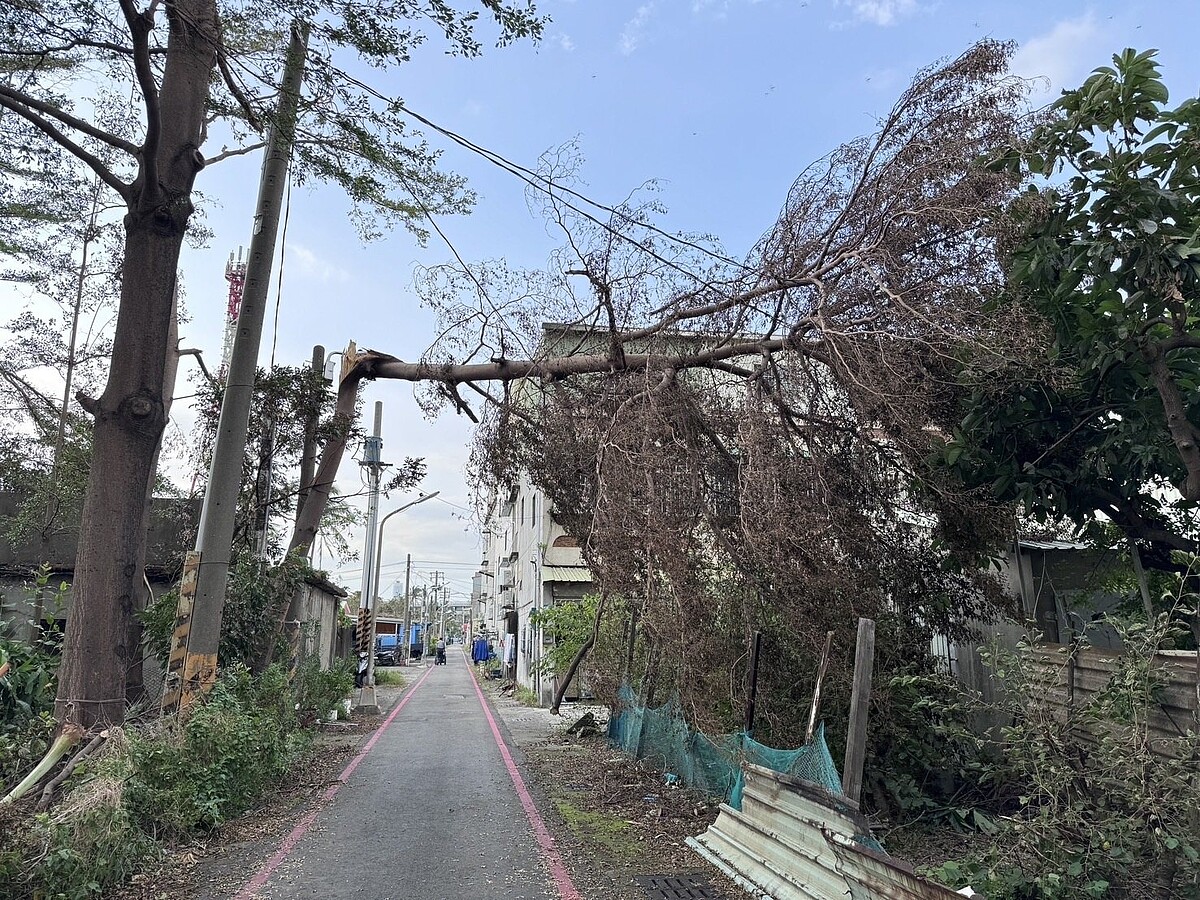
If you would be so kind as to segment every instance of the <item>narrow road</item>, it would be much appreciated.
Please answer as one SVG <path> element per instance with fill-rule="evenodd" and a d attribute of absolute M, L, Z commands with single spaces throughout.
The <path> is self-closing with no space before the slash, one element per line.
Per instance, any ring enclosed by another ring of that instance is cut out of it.
<path fill-rule="evenodd" d="M 452 898 L 486 898 L 496 900 L 580 900 L 539 817 L 495 719 L 469 670 L 465 655 L 452 649 L 446 665 L 415 671 L 417 678 L 401 701 L 325 795 L 326 802 L 299 822 L 271 859 L 251 874 L 234 900 L 290 900 L 294 898 L 368 898 L 374 900 L 448 900 Z"/>

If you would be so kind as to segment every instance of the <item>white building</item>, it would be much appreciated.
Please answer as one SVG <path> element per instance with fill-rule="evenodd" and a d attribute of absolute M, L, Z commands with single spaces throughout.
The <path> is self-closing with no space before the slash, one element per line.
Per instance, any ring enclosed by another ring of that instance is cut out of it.
<path fill-rule="evenodd" d="M 505 667 L 505 675 L 535 693 L 544 705 L 552 699 L 556 680 L 544 671 L 544 659 L 553 639 L 532 621 L 532 613 L 565 602 L 577 602 L 592 590 L 591 574 L 584 564 L 577 539 L 570 537 L 554 519 L 545 497 L 524 475 L 503 494 L 494 499 L 483 537 L 482 567 L 474 582 L 475 620 L 478 627 L 496 641 L 496 653 Z"/>

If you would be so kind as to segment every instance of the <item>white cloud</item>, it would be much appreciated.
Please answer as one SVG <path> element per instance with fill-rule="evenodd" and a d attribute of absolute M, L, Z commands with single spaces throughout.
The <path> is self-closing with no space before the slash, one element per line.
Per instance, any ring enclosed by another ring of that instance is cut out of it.
<path fill-rule="evenodd" d="M 724 19 L 731 6 L 737 3 L 756 5 L 764 0 L 693 0 L 691 8 L 693 14 L 700 14 L 711 10 L 713 17 L 719 19 Z"/>
<path fill-rule="evenodd" d="M 558 42 L 562 50 L 569 52 L 574 51 L 575 45 L 570 36 L 564 33 L 558 36 Z"/>
<path fill-rule="evenodd" d="M 1090 13 L 1079 19 L 1059 21 L 1049 32 L 1025 41 L 1014 56 L 1011 67 L 1014 74 L 1024 78 L 1038 79 L 1046 90 L 1057 92 L 1063 88 L 1075 86 L 1094 65 L 1102 43 L 1102 33 Z"/>
<path fill-rule="evenodd" d="M 916 0 L 838 0 L 838 5 L 848 7 L 852 12 L 856 21 L 884 27 L 895 25 L 899 20 L 915 13 L 920 8 Z"/>
<path fill-rule="evenodd" d="M 637 49 L 644 39 L 647 24 L 656 11 L 658 0 L 652 0 L 637 9 L 633 17 L 625 25 L 620 36 L 618 45 L 620 52 L 624 55 L 630 55 Z"/>
<path fill-rule="evenodd" d="M 287 253 L 293 263 L 299 270 L 302 275 L 327 283 L 332 282 L 345 283 L 351 281 L 349 272 L 333 263 L 321 258 L 315 253 L 302 245 L 293 242 L 288 245 Z"/>

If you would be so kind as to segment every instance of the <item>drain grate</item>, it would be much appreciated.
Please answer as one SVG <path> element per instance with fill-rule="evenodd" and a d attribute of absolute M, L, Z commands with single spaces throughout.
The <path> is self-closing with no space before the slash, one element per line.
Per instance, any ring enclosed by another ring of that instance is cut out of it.
<path fill-rule="evenodd" d="M 706 878 L 687 875 L 647 875 L 649 876 L 634 876 L 634 882 L 643 888 L 650 900 L 720 900 L 721 895 L 717 894 Z"/>

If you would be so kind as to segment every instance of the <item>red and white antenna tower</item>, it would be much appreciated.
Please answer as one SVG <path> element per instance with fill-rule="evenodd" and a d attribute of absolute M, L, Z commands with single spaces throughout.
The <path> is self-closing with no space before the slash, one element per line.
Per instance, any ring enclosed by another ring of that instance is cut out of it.
<path fill-rule="evenodd" d="M 222 359 L 219 372 L 219 381 L 224 382 L 228 371 L 237 323 L 241 305 L 247 265 L 242 258 L 242 250 L 240 246 L 237 253 L 236 262 L 232 251 L 225 272 L 225 277 L 229 284 L 226 315 L 226 325 L 223 346 Z"/>

